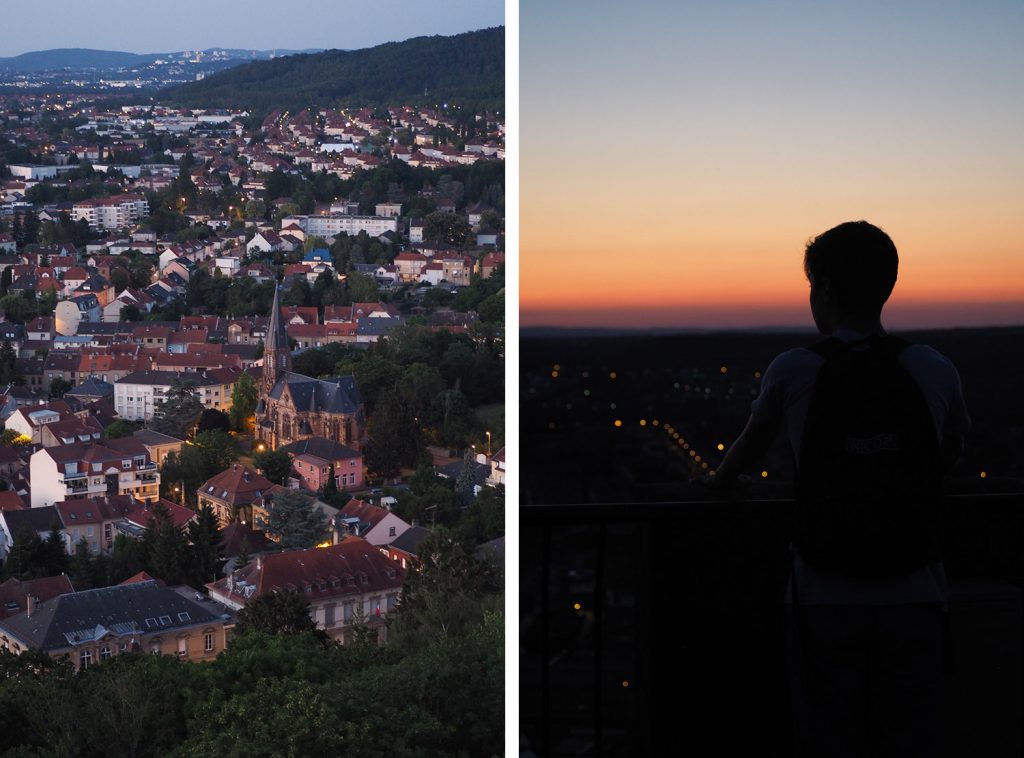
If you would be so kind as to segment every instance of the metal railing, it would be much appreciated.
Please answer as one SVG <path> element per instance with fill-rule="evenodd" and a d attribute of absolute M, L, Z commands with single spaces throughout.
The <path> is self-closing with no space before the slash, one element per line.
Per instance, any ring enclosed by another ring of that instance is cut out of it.
<path fill-rule="evenodd" d="M 662 755 L 683 754 L 788 756 L 793 748 L 783 650 L 782 592 L 788 575 L 793 502 L 724 500 L 699 502 L 524 506 L 520 508 L 520 728 L 527 745 L 540 756 Z M 950 683 L 950 755 L 1019 756 L 1022 695 L 1020 586 L 1024 585 L 1024 494 L 949 496 L 943 506 L 944 559 L 951 586 L 950 617 L 958 669 Z"/>

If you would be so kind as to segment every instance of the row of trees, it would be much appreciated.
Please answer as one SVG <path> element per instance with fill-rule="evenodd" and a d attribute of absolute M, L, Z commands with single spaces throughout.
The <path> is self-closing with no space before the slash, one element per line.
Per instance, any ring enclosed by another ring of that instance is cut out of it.
<path fill-rule="evenodd" d="M 68 662 L 30 651 L 18 656 L 0 651 L 0 746 L 6 754 L 129 755 L 246 755 L 485 756 L 502 754 L 504 710 L 502 590 L 498 573 L 443 530 L 423 542 L 421 570 L 409 572 L 397 610 L 388 620 L 388 645 L 378 648 L 375 634 L 359 621 L 347 646 L 336 645 L 312 627 L 308 606 L 300 595 L 281 593 L 260 598 L 240 612 L 232 644 L 211 663 L 188 664 L 174 657 L 125 652 L 73 676 Z"/>
<path fill-rule="evenodd" d="M 47 538 L 29 531 L 17 535 L 0 575 L 6 578 L 28 579 L 68 574 L 76 591 L 114 585 L 142 571 L 171 584 L 189 584 L 198 588 L 218 577 L 222 561 L 219 554 L 220 534 L 215 516 L 209 508 L 202 508 L 184 530 L 177 527 L 167 509 L 158 502 L 151 506 L 151 519 L 140 540 L 117 534 L 110 553 L 92 554 L 84 538 L 74 546 L 74 552 L 68 556 L 59 523 L 55 523 Z"/>

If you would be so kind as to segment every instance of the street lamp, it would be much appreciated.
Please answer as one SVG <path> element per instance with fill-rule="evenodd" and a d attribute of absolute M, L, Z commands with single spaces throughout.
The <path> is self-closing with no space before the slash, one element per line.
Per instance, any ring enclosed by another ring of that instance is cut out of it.
<path fill-rule="evenodd" d="M 486 431 L 485 433 L 487 437 L 488 447 L 487 454 L 489 459 L 491 456 L 491 431 Z"/>

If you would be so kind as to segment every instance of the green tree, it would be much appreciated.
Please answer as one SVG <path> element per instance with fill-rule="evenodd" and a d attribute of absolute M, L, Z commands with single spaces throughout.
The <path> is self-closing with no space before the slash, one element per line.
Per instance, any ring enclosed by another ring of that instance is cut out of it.
<path fill-rule="evenodd" d="M 274 635 L 292 635 L 306 633 L 312 633 L 326 639 L 324 632 L 317 629 L 315 621 L 311 617 L 309 604 L 298 592 L 281 590 L 268 593 L 252 600 L 238 613 L 234 634 L 239 637 L 256 632 Z"/>
<path fill-rule="evenodd" d="M 73 385 L 68 381 L 59 376 L 53 378 L 50 383 L 49 390 L 49 394 L 51 398 L 63 398 L 64 394 L 73 388 Z"/>
<path fill-rule="evenodd" d="M 195 387 L 195 383 L 179 376 L 173 380 L 163 402 L 157 405 L 150 427 L 155 431 L 183 440 L 189 439 L 196 423 L 204 408 Z"/>
<path fill-rule="evenodd" d="M 5 339 L 0 345 L 0 385 L 6 386 L 11 383 L 20 383 L 21 377 L 16 364 L 17 358 L 10 340 Z"/>
<path fill-rule="evenodd" d="M 347 275 L 346 283 L 349 302 L 376 302 L 380 296 L 379 288 L 372 277 L 351 270 Z"/>
<path fill-rule="evenodd" d="M 368 439 L 364 452 L 366 464 L 370 471 L 379 476 L 389 478 L 397 476 L 403 466 L 411 467 L 415 465 L 424 449 L 418 422 L 398 396 L 393 393 L 386 393 L 380 400 L 376 409 L 369 422 L 367 431 Z"/>
<path fill-rule="evenodd" d="M 139 428 L 138 424 L 133 423 L 122 419 L 117 419 L 103 430 L 103 435 L 104 439 L 113 439 L 130 436 Z"/>
<path fill-rule="evenodd" d="M 251 431 L 252 419 L 258 400 L 258 389 L 250 373 L 243 372 L 235 384 L 232 393 L 232 406 L 230 410 L 230 421 L 233 428 L 240 432 Z"/>
<path fill-rule="evenodd" d="M 189 566 L 191 573 L 190 580 L 195 587 L 209 582 L 217 581 L 221 562 L 219 555 L 221 536 L 216 516 L 210 506 L 204 505 L 199 510 L 195 519 L 188 524 L 187 531 L 191 558 Z"/>
<path fill-rule="evenodd" d="M 407 572 L 399 602 L 391 624 L 392 638 L 398 646 L 415 647 L 429 641 L 462 636 L 482 621 L 486 612 L 500 610 L 501 604 L 499 579 L 490 564 L 475 557 L 457 537 L 446 529 L 438 528 L 419 545 L 416 569 Z"/>
<path fill-rule="evenodd" d="M 154 577 L 162 580 L 170 585 L 180 584 L 188 581 L 190 573 L 188 544 L 183 533 L 174 523 L 172 516 L 164 505 L 158 501 L 151 507 L 151 516 L 142 538 L 149 560 L 148 570 Z"/>
<path fill-rule="evenodd" d="M 25 297 L 17 293 L 10 294 L 0 299 L 0 309 L 5 313 L 8 320 L 17 323 L 25 323 L 32 320 L 38 313 L 38 307 L 35 297 L 34 292 L 27 292 L 31 297 Z"/>
<path fill-rule="evenodd" d="M 253 455 L 254 465 L 263 472 L 263 476 L 275 484 L 284 484 L 291 470 L 291 457 L 285 452 L 281 450 L 269 450 Z"/>
<path fill-rule="evenodd" d="M 128 303 L 121 308 L 119 316 L 119 320 L 123 322 L 132 322 L 142 320 L 141 312 L 138 306 L 132 303 Z"/>
<path fill-rule="evenodd" d="M 313 499 L 295 490 L 286 489 L 271 496 L 267 511 L 267 518 L 265 522 L 261 520 L 257 525 L 271 537 L 277 540 L 282 550 L 293 550 L 313 547 L 322 540 L 327 530 L 327 518 L 323 511 L 314 507 Z"/>
<path fill-rule="evenodd" d="M 424 220 L 424 228 L 423 235 L 426 240 L 461 248 L 470 240 L 471 230 L 467 220 L 456 214 L 443 211 L 435 211 L 427 216 Z"/>

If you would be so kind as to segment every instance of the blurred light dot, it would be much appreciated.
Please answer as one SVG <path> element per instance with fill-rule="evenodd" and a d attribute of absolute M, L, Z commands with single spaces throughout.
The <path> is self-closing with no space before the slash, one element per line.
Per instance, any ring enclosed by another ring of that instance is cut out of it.
<path fill-rule="evenodd" d="M 703 469 L 708 469 L 708 464 L 709 463 L 705 462 L 701 464 Z"/>
<path fill-rule="evenodd" d="M 768 472 L 764 470 L 761 473 L 762 478 L 767 478 L 768 474 Z"/>
<path fill-rule="evenodd" d="M 627 680 L 623 680 L 622 685 L 623 688 L 628 688 L 629 686 L 629 681 Z"/>
<path fill-rule="evenodd" d="M 551 376 L 552 378 L 556 378 L 559 376 L 559 372 L 556 370 L 555 370 L 551 372 Z"/>
<path fill-rule="evenodd" d="M 622 426 L 622 422 L 620 419 L 616 419 L 614 422 L 614 426 L 616 427 L 620 427 Z"/>
<path fill-rule="evenodd" d="M 722 451 L 726 448 L 725 447 L 723 443 L 718 443 L 717 448 L 717 450 Z"/>
<path fill-rule="evenodd" d="M 641 419 L 640 422 L 639 421 L 641 427 L 643 427 L 647 425 L 647 421 L 645 419 Z"/>
<path fill-rule="evenodd" d="M 756 379 L 760 379 L 761 377 L 761 372 L 759 371 L 755 371 L 754 374 L 754 378 Z"/>
<path fill-rule="evenodd" d="M 589 389 L 585 389 L 583 393 L 585 395 L 583 396 L 589 397 L 591 393 Z"/>
<path fill-rule="evenodd" d="M 613 380 L 617 378 L 617 373 L 613 371 L 609 373 L 609 377 L 612 381 Z"/>
<path fill-rule="evenodd" d="M 574 603 L 574 609 L 578 611 L 581 610 L 582 607 L 580 603 L 578 602 L 576 603 Z"/>
<path fill-rule="evenodd" d="M 679 439 L 680 435 L 678 432 L 676 432 L 672 435 L 674 439 Z"/>
<path fill-rule="evenodd" d="M 556 372 L 561 370 L 561 368 L 560 364 L 555 363 L 553 367 L 553 370 L 556 371 Z"/>
<path fill-rule="evenodd" d="M 658 419 L 654 419 L 653 418 L 652 423 L 655 426 L 659 426 L 659 422 L 660 423 Z"/>
<path fill-rule="evenodd" d="M 981 471 L 980 474 L 980 478 L 984 479 L 987 478 L 987 472 L 985 471 Z"/>
<path fill-rule="evenodd" d="M 614 403 L 610 403 L 609 407 L 614 410 L 615 409 L 617 408 L 617 405 Z"/>
<path fill-rule="evenodd" d="M 679 389 L 680 386 L 678 382 L 677 382 L 673 384 L 674 389 Z"/>
<path fill-rule="evenodd" d="M 690 457 L 694 457 L 696 455 L 695 450 L 690 449 L 689 453 Z"/>
<path fill-rule="evenodd" d="M 551 430 L 555 429 L 555 423 L 553 422 L 549 422 L 548 424 L 548 428 Z"/>
<path fill-rule="evenodd" d="M 582 377 L 585 378 L 589 378 L 590 374 L 589 371 L 583 371 L 582 373 Z"/>
<path fill-rule="evenodd" d="M 697 462 L 701 462 L 701 460 L 702 460 L 700 455 L 696 455 L 695 457 L 695 461 Z"/>
<path fill-rule="evenodd" d="M 720 368 L 720 372 L 723 374 L 725 374 L 728 372 L 728 368 L 725 366 L 721 366 Z"/>
<path fill-rule="evenodd" d="M 690 447 L 691 446 L 687 443 L 684 444 L 684 449 L 689 449 Z"/>

